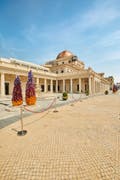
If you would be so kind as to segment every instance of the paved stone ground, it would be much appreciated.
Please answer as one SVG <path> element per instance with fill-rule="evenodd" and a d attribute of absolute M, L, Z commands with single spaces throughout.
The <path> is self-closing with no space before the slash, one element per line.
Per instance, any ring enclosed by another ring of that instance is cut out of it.
<path fill-rule="evenodd" d="M 101 96 L 86 99 L 81 102 L 79 101 L 72 106 L 68 105 L 57 108 L 60 111 L 54 114 L 52 110 L 39 114 L 35 114 L 31 116 L 24 118 L 24 128 L 29 132 L 24 136 L 20 137 L 15 134 L 20 129 L 19 122 L 17 122 L 0 130 L 0 180 L 120 180 L 120 94 L 115 95 Z"/>

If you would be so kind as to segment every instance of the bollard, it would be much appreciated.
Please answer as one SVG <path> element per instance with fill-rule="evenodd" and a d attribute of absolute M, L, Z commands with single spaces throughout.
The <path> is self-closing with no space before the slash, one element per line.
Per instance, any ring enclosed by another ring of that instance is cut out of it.
<path fill-rule="evenodd" d="M 21 106 L 20 109 L 20 113 L 21 119 L 20 117 L 21 125 L 21 131 L 18 131 L 17 134 L 18 136 L 22 136 L 26 135 L 27 131 L 28 130 L 23 130 L 23 106 Z"/>
<path fill-rule="evenodd" d="M 79 101 L 82 102 L 82 94 L 80 94 L 80 96 Z"/>
<path fill-rule="evenodd" d="M 71 102 L 70 106 L 74 106 L 73 99 L 73 91 L 71 97 L 72 95 L 72 104 Z"/>
<path fill-rule="evenodd" d="M 56 108 L 57 102 L 56 104 L 57 98 L 56 96 L 55 103 L 55 107 L 54 111 L 53 112 L 55 113 L 59 111 L 56 109 L 57 107 Z"/>

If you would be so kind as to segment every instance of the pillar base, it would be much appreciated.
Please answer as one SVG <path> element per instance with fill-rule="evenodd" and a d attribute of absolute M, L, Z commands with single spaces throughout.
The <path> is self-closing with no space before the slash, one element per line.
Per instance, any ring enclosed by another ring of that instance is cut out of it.
<path fill-rule="evenodd" d="M 54 113 L 59 112 L 58 110 L 55 110 L 53 111 Z"/>
<path fill-rule="evenodd" d="M 18 131 L 17 134 L 19 136 L 23 136 L 27 134 L 27 130 L 21 130 L 23 131 Z"/>

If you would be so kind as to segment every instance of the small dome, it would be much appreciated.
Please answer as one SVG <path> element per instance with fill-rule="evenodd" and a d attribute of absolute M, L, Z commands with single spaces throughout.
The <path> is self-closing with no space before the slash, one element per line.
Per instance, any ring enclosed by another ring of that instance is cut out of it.
<path fill-rule="evenodd" d="M 65 50 L 61 52 L 61 54 L 60 52 L 56 58 L 57 59 L 66 57 L 74 55 L 69 51 Z"/>

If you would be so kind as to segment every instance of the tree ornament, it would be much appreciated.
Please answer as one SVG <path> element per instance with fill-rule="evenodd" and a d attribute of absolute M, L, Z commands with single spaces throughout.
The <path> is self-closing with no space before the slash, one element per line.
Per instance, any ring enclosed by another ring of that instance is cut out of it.
<path fill-rule="evenodd" d="M 26 95 L 25 100 L 26 98 L 26 104 L 29 105 L 34 105 L 36 102 L 35 87 L 33 79 L 32 71 L 30 70 L 28 73 L 28 80 L 26 84 Z"/>
<path fill-rule="evenodd" d="M 18 106 L 22 104 L 23 102 L 22 93 L 21 84 L 19 76 L 17 76 L 14 81 L 14 86 L 12 96 L 12 102 L 13 106 Z"/>

